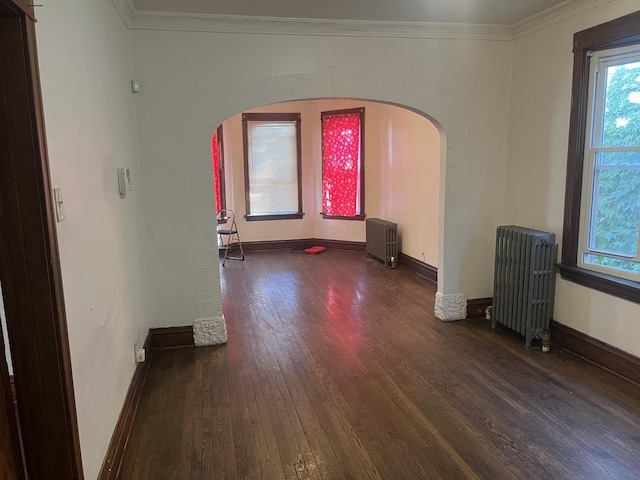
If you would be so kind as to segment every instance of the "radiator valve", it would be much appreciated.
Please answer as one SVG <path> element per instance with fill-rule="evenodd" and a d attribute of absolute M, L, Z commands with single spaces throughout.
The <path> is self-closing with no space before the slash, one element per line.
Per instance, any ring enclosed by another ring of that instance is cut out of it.
<path fill-rule="evenodd" d="M 542 352 L 548 353 L 550 350 L 551 334 L 549 330 L 544 330 L 540 332 L 539 332 L 537 336 L 537 337 L 541 339 L 542 343 L 542 348 L 541 346 Z"/>
<path fill-rule="evenodd" d="M 487 320 L 491 320 L 492 318 L 492 305 L 488 306 L 487 306 L 485 310 L 485 316 Z"/>

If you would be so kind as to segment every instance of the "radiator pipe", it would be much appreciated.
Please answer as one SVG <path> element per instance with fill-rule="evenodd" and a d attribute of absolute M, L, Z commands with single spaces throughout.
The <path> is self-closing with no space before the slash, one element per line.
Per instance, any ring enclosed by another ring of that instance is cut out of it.
<path fill-rule="evenodd" d="M 493 319 L 492 315 L 493 305 L 489 305 L 491 306 L 486 307 L 485 312 L 485 318 L 492 321 L 491 327 L 494 329 L 496 328 L 496 323 L 495 319 Z"/>

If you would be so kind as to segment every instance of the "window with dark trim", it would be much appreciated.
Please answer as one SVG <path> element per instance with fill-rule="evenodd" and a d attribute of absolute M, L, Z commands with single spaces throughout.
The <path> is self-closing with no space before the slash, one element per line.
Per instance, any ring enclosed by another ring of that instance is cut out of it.
<path fill-rule="evenodd" d="M 365 220 L 364 202 L 365 198 L 364 165 L 364 108 L 351 109 L 325 112 L 321 112 L 322 138 L 322 212 L 323 218 L 332 219 Z"/>
<path fill-rule="evenodd" d="M 598 215 L 592 203 L 592 199 L 599 189 L 597 176 L 601 170 L 610 169 L 610 165 L 603 164 L 596 156 L 621 154 L 617 150 L 609 152 L 610 146 L 602 143 L 602 134 L 593 120 L 598 113 L 595 104 L 598 94 L 594 78 L 595 66 L 591 62 L 598 62 L 610 52 L 616 54 L 615 49 L 636 45 L 640 47 L 640 11 L 577 33 L 574 38 L 573 85 L 569 137 L 562 253 L 561 274 L 563 278 L 609 294 L 635 302 L 640 304 L 640 283 L 626 275 L 616 274 L 615 268 L 595 267 L 589 263 L 598 260 L 584 257 L 598 252 L 592 249 L 598 244 L 586 233 L 590 227 L 589 220 Z M 603 257 L 615 259 L 620 253 L 605 251 Z M 629 151 L 621 153 L 628 155 L 633 152 Z M 604 115 L 604 106 L 600 113 Z M 619 165 L 613 165 L 619 170 Z"/>
<path fill-rule="evenodd" d="M 299 113 L 246 113 L 242 115 L 243 131 L 246 216 L 247 221 L 265 220 L 302 219 L 301 146 L 301 117 Z"/>
<path fill-rule="evenodd" d="M 224 168 L 224 150 L 222 125 L 220 125 L 212 136 L 212 158 L 214 178 L 214 188 L 216 204 L 216 213 L 226 208 L 225 173 Z"/>

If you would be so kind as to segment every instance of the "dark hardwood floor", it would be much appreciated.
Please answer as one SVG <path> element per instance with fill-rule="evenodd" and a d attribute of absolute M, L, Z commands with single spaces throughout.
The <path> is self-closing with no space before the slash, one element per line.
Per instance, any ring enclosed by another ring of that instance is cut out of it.
<path fill-rule="evenodd" d="M 151 368 L 125 457 L 122 479 L 344 479 L 640 479 L 640 388 L 563 350 L 544 355 L 539 348 L 525 349 L 521 339 L 501 330 L 494 331 L 484 319 L 445 323 L 433 318 L 434 289 L 428 281 L 405 270 L 387 268 L 360 253 L 328 251 L 318 256 L 284 252 L 253 252 L 242 262 L 228 261 L 222 272 L 224 310 L 230 343 L 219 347 L 166 349 L 153 352 Z"/>

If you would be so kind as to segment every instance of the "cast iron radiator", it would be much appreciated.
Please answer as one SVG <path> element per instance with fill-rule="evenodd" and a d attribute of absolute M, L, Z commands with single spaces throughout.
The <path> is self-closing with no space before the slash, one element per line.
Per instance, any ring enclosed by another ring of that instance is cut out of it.
<path fill-rule="evenodd" d="M 394 268 L 396 267 L 398 255 L 397 228 L 397 224 L 376 218 L 366 218 L 366 252 L 367 256 L 371 255 L 383 261 L 385 266 L 390 265 Z"/>
<path fill-rule="evenodd" d="M 555 280 L 554 265 L 556 261 L 557 253 L 554 234 L 516 226 L 499 226 L 497 229 L 496 244 L 492 322 L 494 329 L 497 322 L 525 336 L 525 346 L 529 347 L 532 341 L 539 333 L 548 331 L 551 317 L 553 313 L 553 303 L 555 288 Z"/>

